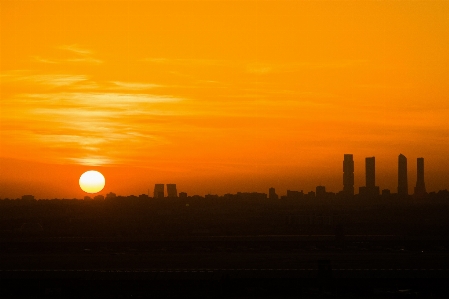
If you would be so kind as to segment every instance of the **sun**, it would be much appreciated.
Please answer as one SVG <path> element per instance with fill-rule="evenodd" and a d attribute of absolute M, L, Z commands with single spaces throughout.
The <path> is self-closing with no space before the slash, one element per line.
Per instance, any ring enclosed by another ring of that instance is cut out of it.
<path fill-rule="evenodd" d="M 96 193 L 100 191 L 104 188 L 105 184 L 105 179 L 103 175 L 99 172 L 98 171 L 90 170 L 82 174 L 79 180 L 79 184 L 82 190 L 88 193 Z"/>

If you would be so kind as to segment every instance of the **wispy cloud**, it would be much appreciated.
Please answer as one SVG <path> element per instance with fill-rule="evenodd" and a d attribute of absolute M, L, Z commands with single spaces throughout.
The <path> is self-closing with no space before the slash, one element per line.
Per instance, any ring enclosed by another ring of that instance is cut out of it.
<path fill-rule="evenodd" d="M 157 57 L 155 58 L 144 58 L 143 61 L 145 62 L 159 64 L 177 65 L 190 66 L 230 66 L 236 63 L 231 63 L 231 61 L 225 60 L 212 59 L 190 58 L 165 58 Z"/>
<path fill-rule="evenodd" d="M 273 67 L 268 65 L 263 65 L 253 64 L 249 64 L 246 69 L 248 73 L 257 74 L 266 74 L 272 71 L 273 69 Z"/>
<path fill-rule="evenodd" d="M 88 165 L 98 165 L 115 164 L 130 160 L 127 155 L 138 156 L 140 151 L 155 145 L 168 143 L 161 133 L 164 129 L 160 123 L 160 117 L 170 117 L 178 114 L 177 105 L 185 100 L 183 98 L 167 95 L 155 95 L 144 92 L 161 85 L 143 82 L 111 81 L 94 81 L 85 75 L 57 74 L 36 74 L 28 70 L 2 72 L 2 83 L 26 86 L 31 92 L 12 95 L 2 100 L 2 120 L 6 125 L 2 127 L 2 136 L 8 136 L 18 147 L 30 140 L 38 149 L 40 157 L 61 161 L 62 160 Z M 49 85 L 52 89 L 39 87 Z M 83 55 L 91 52 L 79 51 Z"/>
<path fill-rule="evenodd" d="M 48 85 L 57 87 L 64 86 L 68 86 L 80 82 L 88 80 L 88 77 L 84 75 L 59 74 L 30 74 L 30 71 L 12 71 L 1 75 L 5 82 L 18 82 L 23 81 L 36 84 Z"/>
<path fill-rule="evenodd" d="M 66 86 L 74 84 L 82 81 L 86 81 L 89 77 L 82 75 L 66 75 L 63 74 L 59 75 L 39 75 L 29 76 L 28 78 L 24 78 L 33 82 L 41 84 L 45 84 L 55 86 Z"/>
<path fill-rule="evenodd" d="M 100 64 L 104 62 L 102 60 L 91 57 L 85 56 L 87 57 L 73 58 L 69 58 L 61 61 L 66 62 L 72 62 L 76 63 L 79 62 L 83 62 L 95 64 Z"/>
<path fill-rule="evenodd" d="M 62 45 L 57 48 L 64 50 L 65 50 L 81 55 L 86 56 L 92 54 L 92 51 L 87 49 L 85 49 L 76 44 L 71 44 L 73 45 Z"/>
<path fill-rule="evenodd" d="M 64 143 L 69 144 L 67 143 L 77 144 L 83 146 L 89 146 L 96 145 L 104 143 L 104 140 L 95 136 L 81 136 L 77 135 L 57 134 L 40 134 L 40 139 L 46 143 L 57 143 L 62 144 Z M 98 148 L 92 147 L 90 149 L 96 149 Z"/>
<path fill-rule="evenodd" d="M 145 83 L 129 82 L 115 81 L 110 82 L 112 83 L 116 86 L 113 87 L 116 89 L 135 90 L 145 90 L 154 88 L 159 87 L 161 87 L 161 85 Z"/>
<path fill-rule="evenodd" d="M 62 103 L 60 102 L 68 103 L 72 105 L 79 105 L 88 106 L 93 108 L 97 107 L 112 108 L 129 108 L 133 105 L 157 103 L 172 103 L 181 101 L 181 98 L 170 96 L 165 96 L 146 94 L 111 93 L 107 92 L 102 93 L 98 92 L 61 92 L 63 93 L 41 94 L 25 94 L 21 96 L 31 99 L 34 98 L 38 98 L 44 101 L 53 103 L 57 102 Z"/>
<path fill-rule="evenodd" d="M 103 86 L 98 83 L 98 82 L 90 80 L 85 80 L 87 81 L 83 81 L 77 82 L 77 84 L 70 86 L 70 89 L 75 90 L 99 90 L 103 89 Z"/>
<path fill-rule="evenodd" d="M 89 156 L 78 158 L 68 158 L 67 160 L 74 162 L 78 164 L 89 166 L 97 166 L 108 165 L 117 163 L 117 161 L 110 160 L 108 157 L 95 155 L 93 156 Z"/>
<path fill-rule="evenodd" d="M 14 70 L 5 72 L 0 75 L 3 82 L 23 82 L 58 87 L 69 87 L 70 89 L 83 90 L 93 90 L 95 89 L 105 91 L 121 91 L 121 93 L 128 91 L 132 92 L 135 91 L 143 91 L 165 86 L 159 84 L 140 82 L 112 81 L 92 81 L 89 76 L 73 74 L 33 74 L 33 71 L 27 70 Z"/>
<path fill-rule="evenodd" d="M 39 56 L 32 56 L 32 60 L 36 62 L 51 64 L 55 64 L 59 62 L 56 60 L 49 59 L 43 58 Z"/>
<path fill-rule="evenodd" d="M 48 64 L 69 63 L 83 63 L 100 64 L 104 62 L 97 58 L 93 57 L 93 51 L 84 48 L 76 44 L 70 45 L 62 45 L 56 48 L 62 50 L 69 53 L 71 57 L 61 58 L 44 58 L 40 56 L 32 56 L 31 59 L 36 62 L 44 63 Z"/>

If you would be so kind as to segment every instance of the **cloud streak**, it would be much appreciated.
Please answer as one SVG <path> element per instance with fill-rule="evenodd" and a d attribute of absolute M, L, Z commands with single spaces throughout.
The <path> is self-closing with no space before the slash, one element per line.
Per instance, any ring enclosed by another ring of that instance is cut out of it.
<path fill-rule="evenodd" d="M 79 55 L 86 56 L 92 54 L 92 52 L 91 50 L 85 49 L 76 44 L 71 44 L 73 45 L 62 45 L 58 47 L 60 49 L 69 51 Z"/>
<path fill-rule="evenodd" d="M 162 117 L 178 115 L 177 105 L 186 99 L 169 95 L 156 95 L 142 92 L 160 86 L 155 84 L 139 82 L 113 81 L 94 82 L 84 75 L 54 74 L 34 74 L 30 71 L 12 71 L 2 74 L 2 82 L 8 84 L 19 84 L 31 87 L 31 92 L 16 94 L 2 100 L 2 135 L 17 146 L 23 146 L 31 140 L 41 158 L 87 165 L 103 165 L 118 164 L 129 160 L 129 156 L 139 156 L 139 150 L 146 150 L 154 146 L 169 142 L 160 134 L 163 130 L 159 123 Z M 41 90 L 45 86 L 53 88 Z"/>
<path fill-rule="evenodd" d="M 112 82 L 115 86 L 116 87 L 112 89 L 116 89 L 135 90 L 145 90 L 161 87 L 161 85 L 145 83 L 132 82 L 112 81 L 111 84 Z"/>
<path fill-rule="evenodd" d="M 56 48 L 58 49 L 70 54 L 71 54 L 71 57 L 54 59 L 56 58 L 46 58 L 39 56 L 32 56 L 31 59 L 36 62 L 48 64 L 72 63 L 81 63 L 100 64 L 104 62 L 97 58 L 93 57 L 93 51 L 83 48 L 76 44 L 71 45 L 62 45 Z"/>
<path fill-rule="evenodd" d="M 88 80 L 88 77 L 84 75 L 58 74 L 30 74 L 30 71 L 11 71 L 2 75 L 2 77 L 4 82 L 18 82 L 22 81 L 30 83 L 46 85 L 57 87 L 66 86 L 72 85 L 76 83 Z"/>

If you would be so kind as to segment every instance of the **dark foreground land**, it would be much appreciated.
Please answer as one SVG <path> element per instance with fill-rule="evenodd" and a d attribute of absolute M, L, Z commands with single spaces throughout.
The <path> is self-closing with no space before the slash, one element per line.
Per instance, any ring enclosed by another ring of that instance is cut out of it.
<path fill-rule="evenodd" d="M 308 204 L 293 202 L 227 202 L 203 203 L 190 200 L 188 207 L 184 202 L 152 201 L 136 201 L 125 204 L 114 202 L 51 201 L 23 202 L 18 201 L 0 202 L 0 298 L 105 298 L 191 297 L 226 298 L 360 298 L 449 298 L 449 231 L 448 206 L 445 201 L 433 202 L 377 202 L 373 204 L 354 202 L 323 204 Z"/>

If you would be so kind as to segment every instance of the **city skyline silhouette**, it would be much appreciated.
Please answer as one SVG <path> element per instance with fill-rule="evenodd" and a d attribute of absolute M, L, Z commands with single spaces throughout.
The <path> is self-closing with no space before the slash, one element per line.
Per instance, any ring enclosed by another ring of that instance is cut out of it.
<path fill-rule="evenodd" d="M 371 199 L 381 196 L 388 197 L 396 195 L 404 198 L 409 196 L 408 180 L 407 159 L 403 154 L 399 154 L 398 159 L 397 182 L 398 180 L 397 193 L 389 189 L 380 188 L 376 183 L 375 157 L 365 157 L 365 186 L 360 186 L 357 194 L 354 190 L 354 163 L 352 154 L 344 154 L 343 167 L 343 189 L 337 192 L 326 192 L 326 186 L 317 185 L 315 190 L 305 190 L 300 188 L 300 191 L 287 189 L 286 195 L 281 195 L 277 194 L 274 187 L 270 187 L 267 194 L 263 192 L 258 194 L 265 194 L 267 198 L 273 199 L 286 198 L 303 198 L 304 195 L 311 198 L 321 198 L 326 195 L 332 197 L 345 198 L 356 196 Z M 149 188 L 147 194 L 143 193 L 138 196 L 146 195 L 147 198 L 178 198 L 178 193 L 176 184 L 158 184 L 154 184 L 154 189 L 151 197 Z M 427 197 L 428 194 L 426 190 L 424 176 L 424 157 L 417 158 L 416 177 L 416 186 L 414 187 L 412 195 L 419 198 Z M 100 198 L 104 199 L 110 196 L 118 196 L 112 191 L 105 195 L 101 195 L 101 191 L 90 196 L 86 195 L 84 199 Z M 254 191 L 246 191 L 246 194 L 255 193 L 259 193 Z M 211 195 L 218 195 L 217 194 L 205 193 L 206 196 Z M 430 191 L 433 193 L 447 189 Z M 187 192 L 179 192 L 183 193 L 183 197 L 187 196 Z M 228 192 L 219 196 L 232 194 Z M 198 194 L 191 194 L 194 196 L 201 196 Z M 23 198 L 31 195 L 24 195 Z M 237 191 L 238 194 L 243 191 Z M 121 196 L 127 196 L 129 195 L 118 195 Z M 294 191 L 296 195 L 292 195 Z"/>
<path fill-rule="evenodd" d="M 272 185 L 283 193 L 287 190 L 313 190 L 322 183 L 331 192 L 341 191 L 340 158 L 342 153 L 354 154 L 354 194 L 365 185 L 365 157 L 376 156 L 376 186 L 397 193 L 397 154 L 402 153 L 410 159 L 426 157 L 426 190 L 446 190 L 449 165 L 445 150 L 448 145 L 448 100 L 447 49 L 448 5 L 441 1 L 402 2 L 284 1 L 280 3 L 241 1 L 228 5 L 219 1 L 128 1 L 96 1 L 92 4 L 71 0 L 61 3 L 43 0 L 38 2 L 2 2 L 1 64 L 0 197 L 16 198 L 30 193 L 41 198 L 84 197 L 77 184 L 80 173 L 96 168 L 107 177 L 106 193 L 128 194 L 145 193 L 157 182 L 176 182 L 188 194 L 264 191 Z M 414 192 L 417 172 L 409 171 L 409 194 Z"/>

